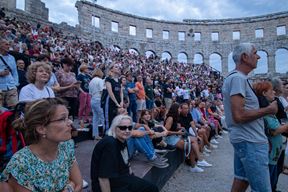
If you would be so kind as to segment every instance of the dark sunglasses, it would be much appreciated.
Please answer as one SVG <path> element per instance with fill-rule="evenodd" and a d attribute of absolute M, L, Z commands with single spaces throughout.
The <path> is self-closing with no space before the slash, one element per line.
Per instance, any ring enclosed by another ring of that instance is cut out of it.
<path fill-rule="evenodd" d="M 122 131 L 124 131 L 128 129 L 130 132 L 132 130 L 132 126 L 116 126 Z"/>

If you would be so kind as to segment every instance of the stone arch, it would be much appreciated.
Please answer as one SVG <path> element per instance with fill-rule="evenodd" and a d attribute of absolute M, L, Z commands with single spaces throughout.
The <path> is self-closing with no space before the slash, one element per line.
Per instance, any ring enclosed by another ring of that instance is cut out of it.
<path fill-rule="evenodd" d="M 220 54 L 216 52 L 212 53 L 209 57 L 209 66 L 210 66 L 215 70 L 219 71 L 221 74 L 222 70 L 222 58 L 221 54 Z"/>
<path fill-rule="evenodd" d="M 111 45 L 110 48 L 111 50 L 119 52 L 121 49 L 121 47 L 117 45 Z"/>
<path fill-rule="evenodd" d="M 161 55 L 161 60 L 166 60 L 167 58 L 168 62 L 171 58 L 172 60 L 172 56 L 170 52 L 166 51 L 164 51 Z"/>
<path fill-rule="evenodd" d="M 284 73 L 288 72 L 287 66 L 288 60 L 288 49 L 286 48 L 278 48 L 275 53 L 275 72 L 280 73 Z"/>
<path fill-rule="evenodd" d="M 263 50 L 258 50 L 257 53 L 260 57 L 260 59 L 258 60 L 256 69 L 254 69 L 254 74 L 263 74 L 268 73 L 268 56 L 267 51 Z"/>
<path fill-rule="evenodd" d="M 139 55 L 139 51 L 135 48 L 130 48 L 129 51 L 130 55 L 131 54 Z"/>
<path fill-rule="evenodd" d="M 95 41 L 94 44 L 95 48 L 98 49 L 103 49 L 104 48 L 101 42 L 97 41 Z"/>
<path fill-rule="evenodd" d="M 177 61 L 181 63 L 187 63 L 188 61 L 188 56 L 186 52 L 180 52 L 177 57 Z"/>
<path fill-rule="evenodd" d="M 146 58 L 149 58 L 151 56 L 155 57 L 156 55 L 156 53 L 152 50 L 147 50 L 145 53 Z"/>
<path fill-rule="evenodd" d="M 228 72 L 229 72 L 235 69 L 236 64 L 235 63 L 232 56 L 233 54 L 233 52 L 230 52 L 228 56 Z"/>
<path fill-rule="evenodd" d="M 193 64 L 203 64 L 204 62 L 204 57 L 202 53 L 195 53 L 194 56 L 193 60 Z"/>

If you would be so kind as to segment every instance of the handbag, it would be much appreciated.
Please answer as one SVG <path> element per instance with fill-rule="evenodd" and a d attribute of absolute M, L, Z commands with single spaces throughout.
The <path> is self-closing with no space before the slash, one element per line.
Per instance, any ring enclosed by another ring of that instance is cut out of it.
<path fill-rule="evenodd" d="M 103 89 L 101 96 L 101 108 L 104 108 L 105 106 L 106 101 L 108 94 L 108 93 L 107 89 Z"/>

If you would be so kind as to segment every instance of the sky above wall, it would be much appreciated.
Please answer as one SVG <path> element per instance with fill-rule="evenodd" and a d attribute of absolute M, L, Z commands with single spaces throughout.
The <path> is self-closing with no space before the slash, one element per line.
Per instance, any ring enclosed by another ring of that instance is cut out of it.
<path fill-rule="evenodd" d="M 170 21 L 183 21 L 183 19 L 218 19 L 237 18 L 263 15 L 277 12 L 288 11 L 288 0 L 156 0 L 98 0 L 96 3 L 104 7 L 135 15 L 144 17 Z M 76 0 L 42 0 L 46 5 L 49 10 L 49 19 L 51 22 L 58 23 L 65 22 L 73 26 L 78 25 L 78 14 L 75 6 Z M 283 67 L 287 65 L 283 63 L 288 60 L 287 50 L 279 50 L 276 54 L 276 60 L 279 61 L 275 71 L 279 72 L 288 71 Z M 255 71 L 258 73 L 266 73 L 268 70 L 266 53 L 262 51 L 257 53 L 262 57 L 258 62 L 258 66 Z M 211 62 L 215 68 L 221 72 L 221 62 L 219 58 Z M 229 54 L 228 65 L 229 70 L 234 69 L 235 64 L 232 60 L 231 55 Z M 24 10 L 24 4 L 25 0 L 17 0 L 17 7 Z M 88 0 L 91 2 L 96 2 L 92 0 Z"/>
<path fill-rule="evenodd" d="M 102 0 L 98 0 L 96 3 L 104 7 L 140 16 L 163 20 L 176 21 L 181 21 L 184 19 L 212 19 L 235 18 L 261 15 L 283 11 L 288 11 L 288 0 L 156 0 Z M 73 26 L 78 25 L 78 15 L 77 10 L 75 7 L 76 0 L 42 0 L 49 9 L 49 20 L 56 23 L 59 23 L 63 21 Z M 17 0 L 20 2 L 25 0 Z"/>

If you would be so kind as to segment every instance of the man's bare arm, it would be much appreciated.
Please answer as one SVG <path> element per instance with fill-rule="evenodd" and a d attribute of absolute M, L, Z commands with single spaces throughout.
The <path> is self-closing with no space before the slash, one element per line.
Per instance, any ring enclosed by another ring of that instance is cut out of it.
<path fill-rule="evenodd" d="M 237 95 L 235 95 L 231 96 L 231 108 L 233 120 L 237 123 L 245 123 L 259 118 L 269 114 L 274 114 L 276 113 L 278 109 L 277 105 L 277 101 L 273 101 L 270 105 L 264 108 L 248 110 L 244 108 L 245 104 L 245 99 L 239 94 Z"/>

